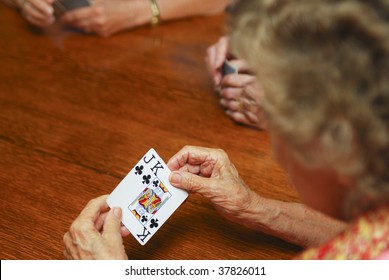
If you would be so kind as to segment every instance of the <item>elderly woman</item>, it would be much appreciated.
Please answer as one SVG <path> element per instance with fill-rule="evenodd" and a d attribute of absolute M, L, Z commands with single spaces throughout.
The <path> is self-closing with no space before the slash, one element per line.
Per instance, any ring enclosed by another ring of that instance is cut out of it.
<path fill-rule="evenodd" d="M 232 50 L 248 62 L 264 89 L 263 109 L 266 115 L 276 158 L 289 175 L 302 200 L 309 206 L 321 212 L 349 223 L 346 229 L 321 245 L 308 247 L 298 258 L 309 259 L 369 259 L 388 258 L 389 252 L 389 41 L 389 7 L 386 0 L 287 0 L 244 0 L 237 3 L 229 22 Z M 197 147 L 186 147 L 170 159 L 168 165 L 173 171 L 169 180 L 174 186 L 199 193 L 210 199 L 215 206 L 226 218 L 262 230 L 264 226 L 264 216 L 271 202 L 255 193 L 243 182 L 234 166 L 223 151 Z M 101 257 L 125 257 L 120 232 L 120 214 L 120 209 L 113 209 L 105 222 L 117 221 L 112 240 L 101 235 L 102 244 L 94 255 Z M 65 238 L 66 254 L 70 257 L 83 257 L 82 249 L 74 247 L 68 234 Z M 102 197 L 89 204 L 89 213 L 97 204 L 102 208 L 106 207 Z"/>
<path fill-rule="evenodd" d="M 92 5 L 83 7 L 67 12 L 58 19 L 64 24 L 84 31 L 87 33 L 95 33 L 103 37 L 107 37 L 118 32 L 127 30 L 132 28 L 149 24 L 154 26 L 159 24 L 160 22 L 194 16 L 206 16 L 221 13 L 228 4 L 228 0 L 215 0 L 211 1 L 203 0 L 177 0 L 173 1 L 167 0 L 88 0 Z M 66 0 L 0 0 L 9 5 L 18 9 L 28 22 L 39 27 L 45 27 L 50 25 L 56 21 L 53 7 L 58 5 L 54 2 Z"/>

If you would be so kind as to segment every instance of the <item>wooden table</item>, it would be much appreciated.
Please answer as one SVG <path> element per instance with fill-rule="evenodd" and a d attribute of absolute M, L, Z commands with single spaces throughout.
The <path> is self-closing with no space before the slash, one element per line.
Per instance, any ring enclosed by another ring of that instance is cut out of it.
<path fill-rule="evenodd" d="M 81 210 L 90 199 L 111 192 L 145 152 L 152 146 L 166 161 L 186 144 L 222 148 L 227 152 L 247 184 L 264 196 L 284 200 L 297 201 L 296 195 L 289 186 L 284 172 L 277 166 L 272 157 L 267 133 L 238 125 L 226 116 L 219 103 L 204 65 L 205 50 L 223 34 L 223 16 L 190 19 L 166 24 L 153 29 L 146 27 L 105 39 L 90 35 L 52 30 L 43 34 L 33 29 L 14 11 L 0 4 L 0 198 L 1 204 L 0 259 L 63 259 L 62 237 Z M 300 248 L 275 238 L 229 222 L 219 215 L 207 200 L 198 195 L 191 195 L 187 202 L 181 206 L 146 246 L 142 246 L 131 236 L 125 239 L 125 247 L 130 259 L 290 259 Z"/>

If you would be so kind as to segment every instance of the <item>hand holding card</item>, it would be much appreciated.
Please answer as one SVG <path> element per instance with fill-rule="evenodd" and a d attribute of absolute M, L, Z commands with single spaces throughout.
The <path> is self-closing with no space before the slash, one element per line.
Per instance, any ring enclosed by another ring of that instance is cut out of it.
<path fill-rule="evenodd" d="M 110 195 L 107 199 L 107 202 L 110 207 L 122 207 L 122 222 L 141 245 L 146 244 L 150 239 L 185 200 L 189 194 L 185 191 L 174 187 L 169 183 L 169 176 L 171 172 L 167 166 L 154 149 L 150 149 L 145 155 L 119 184 Z"/>
<path fill-rule="evenodd" d="M 80 214 L 73 222 L 69 230 L 64 235 L 63 239 L 65 247 L 64 254 L 67 259 L 128 259 L 124 248 L 122 237 L 129 235 L 130 233 L 122 229 L 121 222 L 121 208 L 109 209 L 106 200 L 109 195 L 103 195 L 89 201 Z"/>

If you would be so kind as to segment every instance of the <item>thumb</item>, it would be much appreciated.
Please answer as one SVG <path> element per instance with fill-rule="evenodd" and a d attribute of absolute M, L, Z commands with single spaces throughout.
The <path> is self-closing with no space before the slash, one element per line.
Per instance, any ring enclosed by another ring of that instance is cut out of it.
<path fill-rule="evenodd" d="M 212 182 L 212 179 L 199 176 L 188 172 L 179 171 L 175 171 L 170 174 L 169 179 L 170 183 L 174 186 L 185 190 L 189 192 L 193 192 L 203 194 L 207 193 L 207 191 L 210 187 Z"/>
<path fill-rule="evenodd" d="M 113 207 L 109 212 L 104 222 L 103 229 L 103 234 L 102 232 L 103 237 L 108 237 L 109 239 L 114 238 L 117 236 L 121 237 L 120 233 L 121 231 L 121 226 L 122 212 L 121 208 L 117 207 Z"/>

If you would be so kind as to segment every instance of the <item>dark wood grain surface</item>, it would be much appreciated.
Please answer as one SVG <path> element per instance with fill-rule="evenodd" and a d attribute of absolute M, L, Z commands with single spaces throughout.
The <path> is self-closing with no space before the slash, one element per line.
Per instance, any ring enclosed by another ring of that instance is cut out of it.
<path fill-rule="evenodd" d="M 52 29 L 42 33 L 30 27 L 15 11 L 0 4 L 0 204 L 0 259 L 63 259 L 62 237 L 85 204 L 92 198 L 111 192 L 145 152 L 152 146 L 166 161 L 186 144 L 222 148 L 227 152 L 247 184 L 264 196 L 284 200 L 297 201 L 296 194 L 289 186 L 285 174 L 273 160 L 267 133 L 238 125 L 229 119 L 219 105 L 204 64 L 205 50 L 223 34 L 223 17 L 197 18 L 164 24 L 156 28 L 145 27 L 104 39 L 95 36 Z M 208 201 L 198 195 L 191 195 L 186 203 L 179 208 L 146 246 L 142 246 L 131 236 L 124 240 L 129 259 L 289 259 L 301 249 L 278 239 L 229 222 L 219 215 Z"/>

